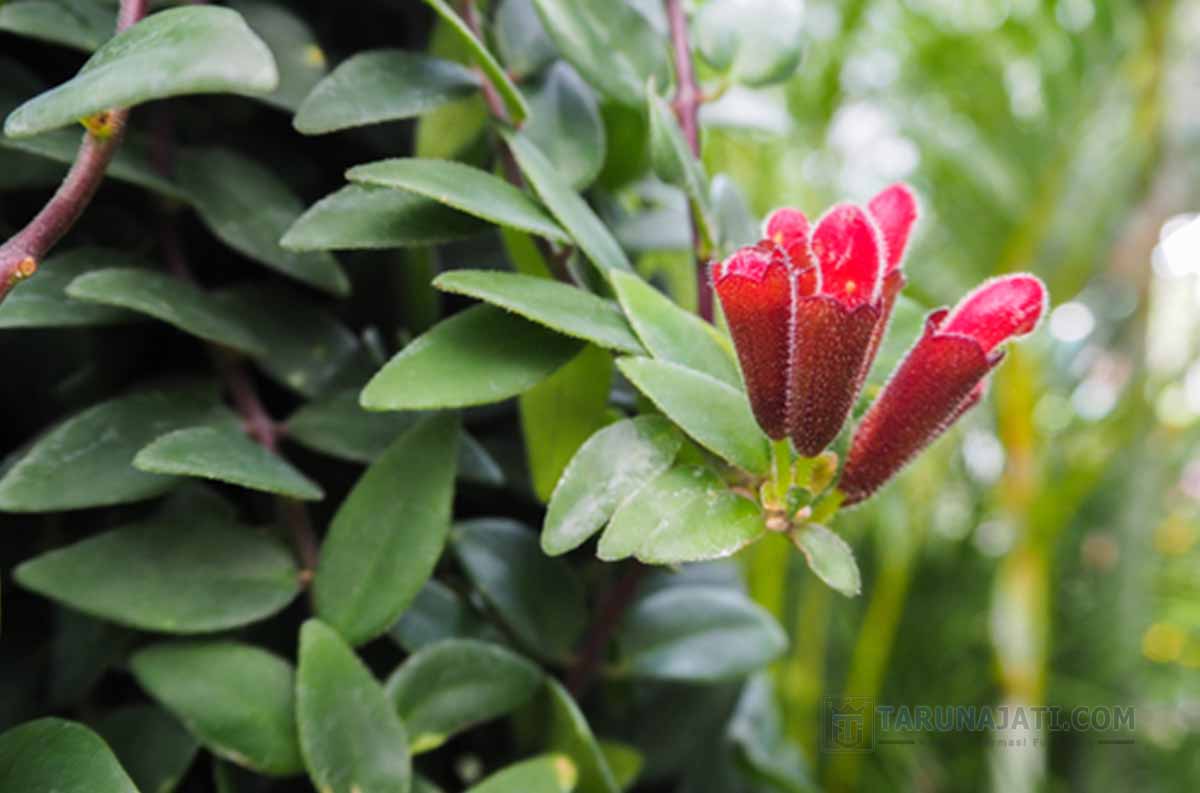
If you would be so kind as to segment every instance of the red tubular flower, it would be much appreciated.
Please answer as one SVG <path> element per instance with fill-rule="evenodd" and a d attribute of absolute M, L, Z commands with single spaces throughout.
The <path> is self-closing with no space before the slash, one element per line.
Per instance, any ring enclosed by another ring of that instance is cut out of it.
<path fill-rule="evenodd" d="M 1044 284 L 1033 275 L 1019 274 L 990 280 L 962 300 L 954 310 L 938 309 L 927 318 L 923 334 L 893 374 L 876 402 L 871 406 L 854 435 L 839 487 L 846 495 L 846 504 L 854 504 L 868 497 L 982 398 L 986 384 L 985 376 L 1004 357 L 999 345 L 1032 331 L 1046 311 L 1047 293 Z"/>
<path fill-rule="evenodd" d="M 895 303 L 906 282 L 901 267 L 911 231 L 918 217 L 918 206 L 914 195 L 908 185 L 895 184 L 878 193 L 868 204 L 868 211 L 881 232 L 885 246 L 886 258 L 881 299 L 880 318 L 876 325 L 864 366 L 860 374 L 859 389 L 866 378 L 887 330 Z"/>
<path fill-rule="evenodd" d="M 756 246 L 741 249 L 722 263 L 712 267 L 711 276 L 733 338 L 754 415 L 766 434 L 777 441 L 785 436 L 787 368 L 789 344 L 788 332 L 793 295 L 794 281 L 788 258 L 782 248 L 772 243 L 764 242 Z"/>

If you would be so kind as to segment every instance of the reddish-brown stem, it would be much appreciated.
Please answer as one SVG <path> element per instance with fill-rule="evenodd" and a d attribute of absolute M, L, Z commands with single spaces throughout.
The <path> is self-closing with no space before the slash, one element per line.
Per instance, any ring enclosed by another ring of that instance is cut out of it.
<path fill-rule="evenodd" d="M 636 597 L 640 584 L 649 568 L 637 561 L 629 561 L 628 568 L 602 598 L 575 663 L 567 674 L 567 688 L 576 699 L 581 698 L 593 681 L 603 664 L 606 651 L 625 613 Z"/>
<path fill-rule="evenodd" d="M 686 14 L 682 0 L 664 0 L 670 29 L 676 77 L 676 90 L 672 106 L 682 132 L 694 156 L 701 157 L 698 115 L 703 98 L 696 79 L 690 45 Z M 698 314 L 709 323 L 713 320 L 713 296 L 709 283 L 702 240 L 699 235 L 697 219 L 689 212 L 690 231 L 696 256 L 695 266 L 698 300 Z"/>
<path fill-rule="evenodd" d="M 90 131 L 86 132 L 75 159 L 62 184 L 41 211 L 19 232 L 0 246 L 0 302 L 4 299 L 16 283 L 33 275 L 42 260 L 56 243 L 72 228 L 92 200 L 123 137 L 129 111 L 125 109 L 108 110 L 103 119 L 104 134 L 99 136 Z M 147 0 L 121 0 L 116 27 L 118 34 L 146 16 Z"/>

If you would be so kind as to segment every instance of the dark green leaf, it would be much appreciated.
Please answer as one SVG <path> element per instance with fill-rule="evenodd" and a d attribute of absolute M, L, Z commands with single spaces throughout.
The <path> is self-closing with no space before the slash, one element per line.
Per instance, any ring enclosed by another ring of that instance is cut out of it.
<path fill-rule="evenodd" d="M 571 759 L 578 772 L 578 793 L 619 793 L 620 789 L 603 753 L 583 714 L 571 696 L 557 680 L 548 677 L 545 687 L 549 713 L 548 736 L 548 748 L 562 753 Z"/>
<path fill-rule="evenodd" d="M 635 677 L 698 681 L 712 681 L 743 676 L 768 664 L 784 652 L 788 643 L 785 634 L 766 611 L 743 595 L 729 590 L 706 587 L 671 587 L 653 593 L 639 600 L 626 615 L 618 635 L 618 642 L 622 652 L 621 667 Z"/>
<path fill-rule="evenodd" d="M 373 186 L 406 190 L 499 225 L 516 228 L 559 242 L 567 242 L 567 236 L 536 202 L 523 192 L 497 176 L 467 165 L 447 160 L 397 158 L 356 166 L 345 174 L 350 181 Z"/>
<path fill-rule="evenodd" d="M 457 524 L 452 533 L 454 551 L 472 582 L 519 638 L 529 647 L 550 658 L 563 659 L 572 652 L 585 626 L 586 614 L 582 584 L 565 560 L 547 558 L 538 547 L 536 534 L 516 522 L 500 519 L 480 519 Z"/>
<path fill-rule="evenodd" d="M 277 3 L 243 0 L 231 4 L 232 8 L 241 14 L 252 31 L 264 41 L 272 53 L 279 75 L 278 86 L 274 91 L 261 97 L 264 102 L 294 112 L 313 88 L 326 74 L 326 57 L 308 24 L 298 15 Z"/>
<path fill-rule="evenodd" d="M 636 354 L 644 351 L 618 306 L 581 289 L 548 279 L 513 273 L 472 270 L 456 270 L 441 274 L 434 282 L 434 286 L 444 291 L 471 296 L 508 310 L 560 332 L 607 348 Z"/>
<path fill-rule="evenodd" d="M 298 253 L 281 247 L 280 240 L 302 214 L 303 204 L 277 175 L 263 165 L 230 150 L 213 148 L 187 152 L 180 162 L 180 177 L 201 218 L 214 234 L 235 250 L 277 271 L 340 297 L 349 293 L 349 282 L 336 261 L 327 253 Z"/>
<path fill-rule="evenodd" d="M 413 752 L 418 753 L 432 750 L 442 745 L 448 738 L 473 726 L 510 713 L 527 702 L 542 683 L 542 674 L 538 667 L 517 655 L 494 644 L 467 639 L 448 639 L 421 649 L 401 665 L 386 682 L 387 694 L 406 727 Z"/>
<path fill-rule="evenodd" d="M 139 793 L 134 784 L 103 740 L 89 729 L 77 723 L 55 718 L 45 718 L 15 727 L 0 735 L 0 790 L 33 793 Z"/>
<path fill-rule="evenodd" d="M 50 257 L 41 263 L 36 276 L 20 284 L 0 305 L 0 328 L 67 327 L 106 325 L 131 322 L 138 318 L 126 310 L 69 299 L 64 290 L 78 276 L 105 268 L 144 266 L 143 262 L 125 252 L 96 247 L 84 247 Z"/>
<path fill-rule="evenodd" d="M 241 320 L 237 312 L 230 310 L 209 293 L 181 279 L 159 272 L 142 268 L 111 268 L 81 275 L 67 287 L 66 294 L 73 299 L 114 307 L 127 309 L 156 318 L 199 338 L 250 354 L 265 355 L 266 351 Z"/>
<path fill-rule="evenodd" d="M 412 773 L 406 731 L 380 685 L 368 669 L 336 632 L 317 619 L 306 621 L 301 630 L 296 698 L 296 715 L 304 762 L 314 786 L 327 793 L 409 793 Z"/>
<path fill-rule="evenodd" d="M 234 421 L 217 427 L 211 426 L 187 428 L 163 435 L 141 450 L 133 461 L 134 467 L 153 473 L 196 477 L 230 483 L 241 487 L 303 500 L 321 500 L 325 495 L 319 486 L 281 457 L 252 440 Z"/>
<path fill-rule="evenodd" d="M 598 554 L 604 560 L 614 560 L 634 555 L 643 562 L 655 564 L 673 564 L 709 560 L 729 556 L 764 535 L 765 525 L 760 510 L 754 502 L 729 490 L 725 482 L 709 469 L 698 466 L 683 466 L 666 471 L 647 483 L 618 508 L 599 543 Z"/>
<path fill-rule="evenodd" d="M 569 758 L 563 755 L 547 755 L 520 762 L 499 771 L 469 789 L 468 793 L 568 793 L 575 788 L 578 773 L 576 768 Z"/>
<path fill-rule="evenodd" d="M 408 652 L 413 653 L 442 640 L 457 638 L 476 638 L 494 641 L 501 639 L 499 633 L 489 624 L 453 590 L 435 579 L 430 579 L 422 588 L 402 617 L 389 631 L 390 637 Z"/>
<path fill-rule="evenodd" d="M 562 179 L 576 189 L 585 188 L 596 179 L 604 163 L 606 151 L 606 136 L 597 101 L 590 88 L 568 64 L 559 61 L 547 73 L 540 87 L 532 94 L 530 119 L 523 128 L 524 132 L 555 167 Z"/>
<path fill-rule="evenodd" d="M 124 503 L 151 498 L 170 488 L 175 479 L 140 472 L 131 466 L 132 459 L 141 448 L 160 435 L 184 427 L 205 424 L 227 414 L 217 401 L 216 389 L 209 384 L 189 381 L 148 388 L 104 402 L 69 418 L 37 440 L 0 478 L 0 510 L 19 512 L 56 511 Z"/>
<path fill-rule="evenodd" d="M 443 548 L 450 520 L 459 421 L 451 414 L 440 414 L 425 419 L 408 430 L 365 472 L 336 513 L 322 548 L 313 591 L 317 614 L 355 645 L 384 633 L 411 602 L 431 574 Z"/>
<path fill-rule="evenodd" d="M 825 583 L 842 594 L 851 597 L 861 594 L 861 576 L 853 552 L 844 539 L 824 526 L 809 524 L 791 532 L 790 536 L 795 544 L 802 552 L 812 572 Z"/>
<path fill-rule="evenodd" d="M 112 36 L 116 19 L 112 7 L 93 0 L 20 0 L 0 5 L 0 30 L 54 44 L 58 44 L 91 53 Z"/>
<path fill-rule="evenodd" d="M 316 86 L 301 105 L 294 121 L 295 128 L 303 134 L 317 135 L 360 126 L 415 117 L 456 99 L 471 95 L 478 91 L 480 82 L 473 72 L 457 63 L 401 50 L 379 50 L 358 54 L 346 60 Z"/>
<path fill-rule="evenodd" d="M 755 474 L 765 474 L 769 467 L 769 443 L 753 417 L 745 393 L 707 375 L 669 362 L 645 358 L 621 358 L 617 364 L 624 375 L 661 410 L 701 445 L 733 464 Z"/>
<path fill-rule="evenodd" d="M 542 550 L 549 555 L 560 555 L 576 548 L 607 523 L 617 507 L 644 485 L 669 467 L 680 447 L 682 440 L 670 423 L 660 417 L 648 416 L 622 421 L 600 430 L 584 443 L 565 470 L 550 500 L 541 539 Z"/>
<path fill-rule="evenodd" d="M 298 572 L 288 550 L 264 533 L 217 517 L 200 514 L 161 514 L 142 522 L 97 535 L 30 560 L 16 569 L 13 576 L 24 587 L 97 617 L 144 630 L 183 634 L 218 631 L 254 622 L 282 610 L 299 591 Z"/>
<path fill-rule="evenodd" d="M 289 776 L 303 771 L 296 729 L 294 669 L 286 661 L 258 648 L 232 642 L 183 642 L 152 645 L 132 655 L 130 669 L 140 685 L 183 723 L 209 751 L 234 763 L 271 776 Z"/>
<path fill-rule="evenodd" d="M 505 70 L 481 41 L 475 35 L 449 4 L 444 0 L 425 0 L 461 39 L 477 64 L 492 84 L 503 101 L 511 122 L 519 126 L 529 116 L 529 105 Z"/>
<path fill-rule="evenodd" d="M 12 136 L 26 136 L 72 124 L 82 118 L 115 107 L 129 107 L 156 99 L 195 93 L 231 93 L 252 95 L 274 91 L 279 78 L 269 49 L 249 29 L 240 15 L 229 9 L 208 6 L 171 9 L 154 14 L 109 40 L 88 61 L 76 77 L 22 105 L 6 119 L 5 134 Z"/>
<path fill-rule="evenodd" d="M 543 380 L 573 357 L 581 347 L 580 343 L 489 305 L 479 305 L 466 310 L 442 322 L 412 342 L 377 373 L 362 392 L 361 402 L 368 410 L 395 410 L 460 407 L 501 401 L 520 394 Z"/>
<path fill-rule="evenodd" d="M 415 194 L 390 189 L 350 185 L 322 199 L 311 207 L 288 229 L 281 242 L 286 249 L 302 251 L 372 249 L 383 249 L 438 244 L 468 237 L 487 227 L 477 219 Z"/>
<path fill-rule="evenodd" d="M 108 743 L 138 788 L 143 793 L 170 793 L 180 782 L 197 753 L 198 743 L 172 716 L 157 706 L 149 705 L 134 705 L 121 708 L 108 714 L 96 724 L 96 730 Z"/>

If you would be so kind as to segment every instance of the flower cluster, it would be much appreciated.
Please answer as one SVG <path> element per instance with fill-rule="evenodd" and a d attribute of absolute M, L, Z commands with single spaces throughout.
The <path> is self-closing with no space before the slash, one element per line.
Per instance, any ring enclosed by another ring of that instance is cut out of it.
<path fill-rule="evenodd" d="M 734 341 L 753 413 L 765 433 L 775 441 L 788 437 L 799 454 L 810 457 L 820 454 L 838 435 L 857 399 L 885 333 L 895 301 L 905 283 L 901 264 L 919 210 L 909 187 L 895 184 L 881 192 L 864 207 L 848 204 L 834 206 L 812 228 L 802 212 L 788 208 L 775 211 L 766 223 L 767 240 L 740 250 L 712 268 L 712 279 Z M 1043 282 L 1030 274 L 1019 274 L 988 280 L 953 309 L 934 310 L 927 319 L 924 332 L 891 377 L 855 432 L 839 486 L 851 505 L 868 497 L 982 397 L 987 375 L 1002 359 L 1001 344 L 1032 331 L 1045 311 L 1047 296 Z"/>

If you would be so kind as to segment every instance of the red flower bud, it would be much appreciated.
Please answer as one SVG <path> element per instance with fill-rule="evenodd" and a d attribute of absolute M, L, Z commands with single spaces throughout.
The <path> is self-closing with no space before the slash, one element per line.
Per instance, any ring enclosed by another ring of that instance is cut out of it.
<path fill-rule="evenodd" d="M 786 255 L 781 247 L 765 242 L 738 251 L 722 263 L 713 266 L 711 272 L 714 288 L 720 300 L 737 352 L 753 413 L 766 434 L 777 441 L 786 435 L 785 422 L 790 315 L 793 298 L 793 279 Z"/>
<path fill-rule="evenodd" d="M 846 495 L 847 505 L 866 499 L 983 397 L 987 373 L 1002 360 L 1003 352 L 996 349 L 1000 344 L 1033 331 L 1046 310 L 1047 292 L 1041 281 L 1032 275 L 1020 274 L 990 280 L 962 300 L 952 312 L 942 308 L 928 316 L 923 334 L 898 367 L 856 430 L 839 486 Z"/>

